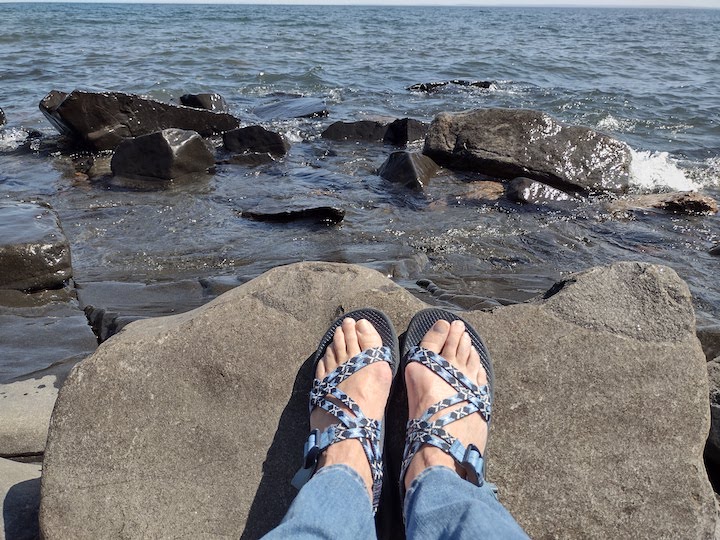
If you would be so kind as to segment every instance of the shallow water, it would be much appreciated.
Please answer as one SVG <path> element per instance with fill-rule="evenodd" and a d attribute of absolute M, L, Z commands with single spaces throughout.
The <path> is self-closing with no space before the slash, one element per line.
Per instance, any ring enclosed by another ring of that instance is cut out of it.
<path fill-rule="evenodd" d="M 639 260 L 670 265 L 689 283 L 702 321 L 720 317 L 720 289 L 715 278 L 718 260 L 707 253 L 719 240 L 718 216 L 681 216 L 652 211 L 611 214 L 602 199 L 544 207 L 519 206 L 508 201 L 484 201 L 468 195 L 478 177 L 442 172 L 421 195 L 388 184 L 374 173 L 393 148 L 375 144 L 329 143 L 318 135 L 332 121 L 411 116 L 428 122 L 439 112 L 481 107 L 523 107 L 542 110 L 564 121 L 601 129 L 628 143 L 634 150 L 633 191 L 695 188 L 720 198 L 720 10 L 522 9 L 160 5 L 0 4 L 7 31 L 0 38 L 2 94 L 0 100 L 9 122 L 0 135 L 0 197 L 12 200 L 45 200 L 57 210 L 71 245 L 77 283 L 106 281 L 159 282 L 211 276 L 236 276 L 245 281 L 276 265 L 303 260 L 323 260 L 365 264 L 378 269 L 420 294 L 416 280 L 427 279 L 449 294 L 435 300 L 467 307 L 522 301 L 541 293 L 566 273 L 620 260 Z M 36 107 L 41 97 L 52 89 L 124 90 L 170 101 L 187 92 L 219 91 L 244 123 L 255 123 L 252 108 L 272 101 L 278 92 L 325 98 L 330 112 L 329 118 L 269 122 L 266 127 L 286 134 L 294 146 L 281 162 L 254 168 L 220 164 L 214 174 L 192 184 L 177 184 L 161 190 L 135 190 L 103 178 L 92 181 L 76 176 L 67 157 L 54 152 L 47 140 L 34 150 L 18 150 L 29 129 L 39 129 L 49 137 L 54 131 Z M 346 219 L 338 226 L 258 223 L 240 217 L 241 211 L 264 206 L 333 205 L 346 209 Z M 455 78 L 494 81 L 490 89 L 448 87 L 431 94 L 406 91 L 410 84 Z"/>

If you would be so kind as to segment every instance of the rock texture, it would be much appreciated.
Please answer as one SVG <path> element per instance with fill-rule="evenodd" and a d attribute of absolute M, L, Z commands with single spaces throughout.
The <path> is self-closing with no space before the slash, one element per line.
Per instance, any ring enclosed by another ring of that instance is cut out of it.
<path fill-rule="evenodd" d="M 187 94 L 183 95 L 179 98 L 182 105 L 189 107 L 208 110 L 215 112 L 225 113 L 229 113 L 229 106 L 223 97 L 216 93 L 201 93 L 199 94 Z"/>
<path fill-rule="evenodd" d="M 675 192 L 671 193 L 648 194 L 629 196 L 614 201 L 608 205 L 610 211 L 615 212 L 655 209 L 671 213 L 692 215 L 703 214 L 714 214 L 718 212 L 718 203 L 712 197 L 695 192 Z"/>
<path fill-rule="evenodd" d="M 428 128 L 428 124 L 411 118 L 396 119 L 388 125 L 383 140 L 384 143 L 400 146 L 403 146 L 410 142 L 424 139 L 427 133 Z"/>
<path fill-rule="evenodd" d="M 309 359 L 328 324 L 343 311 L 368 305 L 385 310 L 401 333 L 423 302 L 378 273 L 361 267 L 326 263 L 302 263 L 274 269 L 193 311 L 180 315 L 131 323 L 72 371 L 62 389 L 52 418 L 44 464 L 40 519 L 43 538 L 164 537 L 258 537 L 280 520 L 295 494 L 288 482 L 299 465 L 307 428 L 307 393 L 312 378 Z M 694 333 L 694 318 L 688 288 L 670 268 L 634 263 L 619 263 L 570 277 L 536 301 L 484 312 L 464 312 L 464 316 L 485 336 L 494 361 L 497 382 L 495 412 L 489 451 L 489 479 L 498 483 L 503 502 L 533 538 L 709 538 L 713 534 L 716 514 L 714 497 L 701 458 L 709 424 L 707 375 L 704 357 Z M 398 537 L 402 525 L 393 478 L 397 476 L 403 423 L 400 391 L 392 399 L 388 424 L 389 489 L 379 518 L 382 538 Z"/>
<path fill-rule="evenodd" d="M 2 509 L 0 516 L 0 540 L 35 540 L 39 538 L 38 517 L 38 511 L 40 496 L 40 478 L 41 466 L 37 464 L 30 464 L 20 463 L 0 458 L 0 505 Z"/>
<path fill-rule="evenodd" d="M 6 201 L 0 203 L 0 229 L 2 233 L 0 240 L 0 289 L 36 290 L 59 287 L 72 276 L 72 269 L 69 243 L 65 237 L 55 212 L 47 205 Z"/>
<path fill-rule="evenodd" d="M 238 119 L 228 114 L 174 105 L 160 102 L 134 95 L 116 92 L 93 93 L 76 90 L 68 94 L 52 90 L 40 103 L 40 109 L 59 132 L 73 138 L 95 150 L 107 150 L 116 148 L 124 139 L 145 135 L 170 128 L 197 131 L 202 137 L 217 134 L 239 127 Z"/>
<path fill-rule="evenodd" d="M 506 191 L 508 198 L 516 202 L 534 204 L 544 204 L 556 202 L 572 200 L 574 197 L 562 191 L 528 178 L 518 177 L 509 182 Z"/>
<path fill-rule="evenodd" d="M 233 130 L 228 132 L 223 135 L 223 141 L 225 148 L 233 152 L 248 153 L 268 153 L 274 156 L 279 157 L 285 155 L 288 151 L 290 146 L 287 140 L 280 134 L 266 129 L 258 125 L 254 125 Z"/>
<path fill-rule="evenodd" d="M 357 141 L 378 142 L 382 141 L 387 130 L 387 125 L 381 122 L 366 120 L 351 122 L 345 122 L 339 121 L 332 124 L 320 134 L 324 139 L 339 141 Z"/>
<path fill-rule="evenodd" d="M 564 125 L 548 115 L 533 110 L 489 108 L 457 113 L 440 113 L 431 124 L 425 142 L 424 152 L 439 164 L 451 168 L 473 171 L 502 178 L 528 177 L 564 191 L 604 191 L 621 192 L 627 189 L 631 156 L 627 145 L 608 136 L 584 127 Z"/>
<path fill-rule="evenodd" d="M 113 175 L 129 178 L 157 180 L 172 180 L 206 172 L 215 165 L 214 156 L 199 134 L 193 131 L 174 129 L 165 129 L 158 132 L 124 140 L 117 148 L 112 158 L 111 167 Z"/>
<path fill-rule="evenodd" d="M 378 175 L 391 182 L 400 184 L 411 189 L 421 190 L 428 184 L 439 168 L 437 164 L 431 159 L 417 152 L 398 151 L 391 154 L 383 164 L 378 171 Z"/>

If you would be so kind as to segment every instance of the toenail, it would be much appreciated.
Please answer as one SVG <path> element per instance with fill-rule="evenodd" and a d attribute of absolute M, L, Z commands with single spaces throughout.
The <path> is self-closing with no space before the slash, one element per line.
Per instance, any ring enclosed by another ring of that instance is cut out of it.
<path fill-rule="evenodd" d="M 439 332 L 443 332 L 444 330 L 444 321 L 440 320 L 439 320 L 433 325 L 432 329 L 435 331 Z"/>

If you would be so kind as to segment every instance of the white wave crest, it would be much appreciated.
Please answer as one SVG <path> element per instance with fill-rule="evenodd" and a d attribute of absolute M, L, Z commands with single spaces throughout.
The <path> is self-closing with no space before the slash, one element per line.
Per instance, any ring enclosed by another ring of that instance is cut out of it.
<path fill-rule="evenodd" d="M 667 152 L 636 151 L 631 149 L 632 159 L 630 169 L 630 186 L 644 190 L 652 190 L 666 188 L 676 191 L 697 191 L 701 186 L 688 177 L 678 165 L 676 160 L 670 157 Z"/>
<path fill-rule="evenodd" d="M 0 130 L 0 151 L 12 151 L 17 149 L 27 140 L 28 134 L 26 130 L 19 128 L 11 128 L 4 130 Z"/>
<path fill-rule="evenodd" d="M 626 132 L 630 132 L 634 131 L 636 125 L 635 121 L 627 119 L 619 119 L 610 114 L 609 114 L 597 122 L 597 128 L 603 131 Z"/>

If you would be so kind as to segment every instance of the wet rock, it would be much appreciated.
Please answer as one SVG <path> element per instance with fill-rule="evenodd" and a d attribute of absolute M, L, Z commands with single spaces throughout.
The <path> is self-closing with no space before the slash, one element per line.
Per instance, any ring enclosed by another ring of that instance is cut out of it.
<path fill-rule="evenodd" d="M 205 173 L 215 165 L 214 156 L 198 133 L 179 129 L 165 129 L 158 132 L 124 140 L 117 148 L 111 160 L 112 175 L 130 178 L 168 180 L 182 178 L 192 174 Z"/>
<path fill-rule="evenodd" d="M 310 97 L 291 97 L 293 98 L 276 101 L 272 103 L 257 107 L 252 111 L 257 117 L 264 121 L 280 119 L 307 118 L 326 117 L 329 113 L 324 100 Z"/>
<path fill-rule="evenodd" d="M 116 312 L 110 311 L 92 306 L 85 307 L 85 313 L 92 328 L 93 332 L 97 337 L 99 343 L 101 343 L 118 333 L 128 324 L 145 317 L 121 316 Z"/>
<path fill-rule="evenodd" d="M 505 185 L 499 182 L 487 181 L 475 181 L 470 184 L 463 194 L 461 198 L 468 200 L 495 201 L 500 199 L 505 194 Z"/>
<path fill-rule="evenodd" d="M 566 192 L 581 192 L 602 191 L 621 192 L 627 189 L 631 156 L 627 145 L 608 136 L 584 127 L 564 125 L 548 115 L 536 111 L 521 109 L 494 109 L 490 108 L 456 113 L 441 113 L 431 122 L 423 152 L 441 165 L 456 169 L 473 171 L 500 178 L 528 177 Z"/>
<path fill-rule="evenodd" d="M 238 154 L 230 157 L 227 162 L 231 164 L 253 167 L 274 162 L 274 158 L 268 153 L 250 152 L 251 153 Z"/>
<path fill-rule="evenodd" d="M 238 119 L 228 114 L 168 104 L 134 95 L 117 92 L 94 93 L 75 90 L 63 98 L 63 92 L 53 91 L 40 102 L 40 109 L 60 133 L 70 136 L 96 150 L 105 150 L 114 149 L 125 139 L 146 135 L 169 128 L 196 131 L 203 137 L 221 133 L 239 127 Z"/>
<path fill-rule="evenodd" d="M 556 202 L 568 201 L 576 198 L 562 191 L 528 178 L 518 177 L 509 182 L 507 186 L 506 194 L 510 200 L 520 203 L 526 203 L 539 205 Z"/>
<path fill-rule="evenodd" d="M 655 209 L 672 213 L 693 215 L 702 214 L 714 214 L 718 212 L 718 204 L 712 197 L 695 192 L 677 192 L 673 193 L 649 194 L 629 196 L 614 201 L 608 205 L 609 211 L 614 212 Z"/>
<path fill-rule="evenodd" d="M 360 120 L 362 121 L 348 122 L 339 121 L 330 125 L 321 135 L 325 139 L 337 141 L 359 141 L 378 142 L 383 140 L 387 129 L 387 125 L 380 122 L 367 120 Z"/>
<path fill-rule="evenodd" d="M 425 138 L 428 128 L 428 124 L 411 118 L 396 119 L 388 125 L 383 139 L 384 143 L 400 146 L 404 146 L 409 142 L 420 140 Z"/>
<path fill-rule="evenodd" d="M 41 465 L 21 463 L 0 458 L 0 506 L 2 510 L 0 514 L 0 538 L 7 540 L 36 540 L 39 536 L 38 513 L 40 502 L 40 487 Z"/>
<path fill-rule="evenodd" d="M 706 450 L 706 456 L 716 464 L 720 464 L 720 358 L 716 358 L 707 362 L 707 367 L 709 383 L 709 392 L 711 419 L 710 431 L 708 436 Z"/>
<path fill-rule="evenodd" d="M 4 125 L 6 122 L 6 117 L 4 112 L 1 107 L 0 110 L 0 126 Z"/>
<path fill-rule="evenodd" d="M 436 173 L 439 168 L 437 164 L 431 159 L 419 153 L 415 152 L 398 151 L 391 154 L 383 164 L 378 171 L 378 175 L 391 182 L 401 184 L 408 188 L 422 190 L 430 181 Z"/>
<path fill-rule="evenodd" d="M 708 324 L 702 326 L 698 325 L 696 333 L 708 361 L 720 357 L 720 325 L 716 324 Z"/>
<path fill-rule="evenodd" d="M 490 81 L 472 81 L 455 79 L 453 80 L 436 82 L 422 83 L 415 84 L 407 88 L 406 90 L 424 92 L 433 92 L 441 88 L 451 84 L 461 86 L 475 87 L 485 89 L 491 88 L 494 84 Z"/>
<path fill-rule="evenodd" d="M 710 255 L 715 256 L 720 256 L 720 243 L 719 245 L 713 246 L 708 252 Z"/>
<path fill-rule="evenodd" d="M 216 93 L 201 93 L 199 94 L 185 94 L 180 97 L 180 103 L 185 106 L 199 109 L 203 109 L 215 112 L 224 113 L 229 113 L 229 106 L 223 97 Z"/>
<path fill-rule="evenodd" d="M 121 529 L 128 537 L 203 536 L 212 522 L 214 535 L 259 537 L 281 520 L 296 493 L 288 483 L 300 463 L 307 432 L 307 396 L 313 371 L 309 358 L 329 323 L 342 312 L 368 305 L 384 310 L 400 330 L 425 303 L 377 272 L 358 266 L 324 263 L 302 263 L 276 268 L 190 313 L 132 323 L 76 368 L 66 380 L 53 414 L 44 463 L 40 531 L 45 539 L 112 537 Z M 462 314 L 485 338 L 494 361 L 497 384 L 489 480 L 498 484 L 503 502 L 532 538 L 679 538 L 710 538 L 717 519 L 714 496 L 703 467 L 702 453 L 710 421 L 706 364 L 695 337 L 693 309 L 688 289 L 671 268 L 636 263 L 620 263 L 571 276 L 535 302 Z M 387 482 L 396 485 L 405 419 L 399 414 L 388 417 Z M 380 536 L 393 537 L 402 526 L 398 497 L 393 494 L 384 502 Z M 403 395 L 398 391 L 389 408 L 400 412 Z"/>
<path fill-rule="evenodd" d="M 242 217 L 258 221 L 278 223 L 286 223 L 298 221 L 308 221 L 316 223 L 331 224 L 335 224 L 339 223 L 344 219 L 345 211 L 340 208 L 329 206 L 314 207 L 280 210 L 276 210 L 268 208 L 245 210 L 241 212 Z"/>
<path fill-rule="evenodd" d="M 225 148 L 233 152 L 265 153 L 269 153 L 273 156 L 282 156 L 286 154 L 290 147 L 286 139 L 278 133 L 270 131 L 258 125 L 255 125 L 233 130 L 228 132 L 223 135 L 223 141 Z"/>
<path fill-rule="evenodd" d="M 0 230 L 3 234 L 0 238 L 0 287 L 21 290 L 35 290 L 61 287 L 72 275 L 70 248 L 55 213 L 50 207 L 32 203 L 0 202 Z"/>

